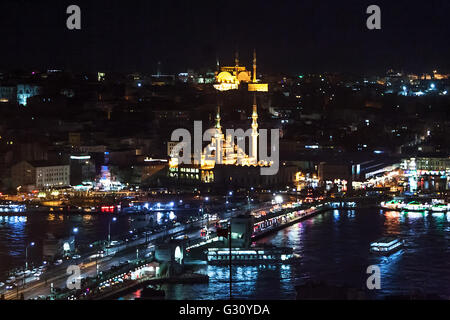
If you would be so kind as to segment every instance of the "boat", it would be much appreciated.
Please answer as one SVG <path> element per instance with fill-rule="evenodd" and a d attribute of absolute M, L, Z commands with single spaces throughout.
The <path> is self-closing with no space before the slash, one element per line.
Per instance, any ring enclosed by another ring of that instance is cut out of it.
<path fill-rule="evenodd" d="M 404 210 L 409 211 L 418 211 L 420 212 L 425 211 L 429 209 L 429 207 L 427 204 L 423 204 L 419 202 L 415 201 L 411 201 L 403 207 Z"/>
<path fill-rule="evenodd" d="M 296 257 L 293 252 L 293 248 L 281 247 L 252 247 L 248 248 L 231 248 L 231 259 L 233 264 L 247 264 L 276 262 L 289 263 Z M 208 248 L 207 255 L 207 262 L 210 264 L 228 264 L 230 260 L 230 250 L 227 248 Z"/>
<path fill-rule="evenodd" d="M 404 240 L 395 237 L 389 236 L 381 238 L 374 242 L 370 244 L 370 251 L 373 253 L 385 255 L 389 255 L 399 250 L 403 247 L 404 247 Z"/>
<path fill-rule="evenodd" d="M 3 203 L 1 204 L 0 205 L 0 215 L 21 215 L 25 213 L 26 211 L 26 205 L 22 204 L 8 203 Z"/>
<path fill-rule="evenodd" d="M 431 204 L 425 203 L 421 203 L 417 201 L 412 201 L 406 204 L 400 200 L 393 200 L 386 202 L 381 202 L 380 207 L 385 210 L 407 211 L 416 212 L 423 212 L 427 211 L 436 212 L 450 212 L 450 204 L 446 204 L 441 200 L 435 200 L 435 198 Z"/>
<path fill-rule="evenodd" d="M 396 199 L 385 202 L 381 202 L 381 206 L 383 209 L 394 210 L 400 210 L 406 205 L 400 200 L 394 200 Z"/>
<path fill-rule="evenodd" d="M 435 204 L 431 206 L 431 211 L 434 212 L 449 212 L 450 210 L 450 205 L 442 204 Z"/>

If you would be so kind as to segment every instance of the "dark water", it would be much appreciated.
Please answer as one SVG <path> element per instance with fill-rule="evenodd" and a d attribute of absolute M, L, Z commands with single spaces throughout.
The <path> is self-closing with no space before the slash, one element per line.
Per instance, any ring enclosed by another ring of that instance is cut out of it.
<path fill-rule="evenodd" d="M 383 212 L 373 209 L 344 211 L 330 211 L 296 224 L 260 241 L 293 248 L 302 257 L 296 263 L 289 265 L 276 264 L 253 266 L 234 266 L 233 271 L 233 294 L 235 298 L 252 299 L 295 299 L 295 285 L 309 279 L 320 280 L 339 285 L 344 284 L 356 288 L 366 289 L 366 270 L 369 265 L 378 265 L 381 270 L 381 289 L 375 293 L 367 291 L 370 297 L 381 298 L 385 295 L 408 293 L 418 288 L 427 292 L 450 296 L 450 214 L 436 214 Z M 42 241 L 48 232 L 56 234 L 69 235 L 74 227 L 79 227 L 79 232 L 76 241 L 87 243 L 107 238 L 109 216 L 102 215 L 74 216 L 51 214 L 38 214 L 28 217 L 0 217 L 0 222 L 7 221 L 5 225 L 0 225 L 0 272 L 24 263 L 25 242 L 36 241 L 36 246 L 29 250 L 29 256 L 35 261 L 39 260 L 42 253 Z M 210 275 L 210 284 L 188 285 L 164 285 L 167 299 L 228 299 L 229 285 L 228 267 L 212 266 L 201 266 L 198 271 Z M 407 243 L 406 248 L 387 258 L 374 256 L 369 253 L 369 246 L 372 241 L 387 235 L 397 235 L 403 237 Z M 110 226 L 113 237 L 124 233 L 148 221 L 130 221 L 129 217 L 123 216 Z"/>
<path fill-rule="evenodd" d="M 67 237 L 74 234 L 72 229 L 77 227 L 79 231 L 75 236 L 75 241 L 77 246 L 85 246 L 97 240 L 106 240 L 108 236 L 108 225 L 113 218 L 107 214 L 79 215 L 71 215 L 55 213 L 34 213 L 27 216 L 0 216 L 0 276 L 9 270 L 20 266 L 24 266 L 25 262 L 25 245 L 35 241 L 35 246 L 28 248 L 28 257 L 29 261 L 38 264 L 42 263 L 42 248 L 43 240 L 47 238 L 47 233 L 50 233 L 57 237 Z M 156 214 L 125 216 L 117 216 L 117 221 L 111 223 L 111 240 L 125 236 L 131 230 L 151 225 L 164 223 L 164 220 L 169 218 L 169 212 L 164 212 L 161 214 Z"/>
<path fill-rule="evenodd" d="M 421 289 L 427 293 L 436 293 L 441 295 L 450 296 L 450 253 L 449 249 L 450 231 L 450 214 L 435 214 L 384 212 L 374 209 L 345 211 L 330 211 L 294 225 L 260 241 L 293 248 L 302 257 L 297 263 L 290 265 L 269 265 L 234 267 L 233 276 L 233 294 L 235 298 L 250 299 L 295 299 L 295 285 L 310 279 L 320 280 L 339 285 L 345 284 L 352 287 L 365 290 L 368 298 L 382 298 L 386 295 L 405 294 Z M 228 299 L 229 287 L 228 283 L 229 275 L 227 267 L 203 266 L 199 271 L 210 275 L 210 283 L 199 285 L 165 285 L 166 299 Z M 397 235 L 403 237 L 407 243 L 406 248 L 388 257 L 375 256 L 369 253 L 369 246 L 372 241 L 387 235 Z M 367 270 L 368 265 L 379 265 L 381 272 L 381 290 L 372 291 L 366 290 Z"/>

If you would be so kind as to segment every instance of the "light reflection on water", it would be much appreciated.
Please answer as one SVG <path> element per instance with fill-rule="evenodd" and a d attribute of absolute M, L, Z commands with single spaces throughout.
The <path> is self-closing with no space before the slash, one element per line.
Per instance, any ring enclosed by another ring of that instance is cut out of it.
<path fill-rule="evenodd" d="M 244 299 L 295 299 L 295 285 L 310 279 L 320 280 L 339 285 L 345 284 L 352 287 L 364 289 L 367 278 L 366 270 L 369 265 L 378 264 L 381 271 L 381 290 L 376 293 L 376 297 L 392 294 L 404 294 L 420 288 L 430 293 L 436 293 L 450 296 L 450 251 L 449 246 L 450 214 L 440 213 L 429 214 L 413 212 L 382 211 L 375 209 L 329 211 L 296 224 L 258 241 L 259 244 L 270 243 L 278 246 L 291 247 L 301 258 L 292 265 L 274 264 L 251 266 L 234 266 L 233 271 L 233 297 Z M 24 260 L 25 242 L 35 241 L 36 245 L 28 254 L 36 260 L 42 249 L 42 241 L 48 233 L 67 235 L 74 226 L 80 227 L 77 241 L 88 242 L 107 237 L 109 216 L 88 215 L 82 216 L 53 213 L 26 217 L 0 216 L 0 271 L 4 271 Z M 210 275 L 210 284 L 182 285 L 164 285 L 167 299 L 228 299 L 229 274 L 227 266 L 201 266 L 198 272 Z M 373 256 L 369 251 L 370 242 L 387 235 L 401 236 L 406 242 L 406 248 L 388 257 Z M 126 233 L 133 224 L 127 216 L 121 216 L 117 222 L 112 225 L 112 234 Z"/>
<path fill-rule="evenodd" d="M 234 298 L 244 298 L 249 297 L 263 299 L 270 299 L 273 295 L 277 296 L 285 294 L 296 295 L 291 285 L 293 279 L 292 266 L 279 264 L 267 265 L 241 266 L 233 266 L 232 271 L 233 276 L 232 293 Z M 166 299 L 202 299 L 206 300 L 225 299 L 229 299 L 229 270 L 227 266 L 212 266 L 208 265 L 197 272 L 207 274 L 210 278 L 209 284 L 181 285 L 163 285 L 160 287 L 166 291 Z"/>
<path fill-rule="evenodd" d="M 262 239 L 257 243 L 271 243 L 278 246 L 293 247 L 295 252 L 302 258 L 293 265 L 275 265 L 235 267 L 233 271 L 233 294 L 234 298 L 253 299 L 295 299 L 295 285 L 311 279 L 324 281 L 331 284 L 345 285 L 366 291 L 369 298 L 382 298 L 387 295 L 406 294 L 421 289 L 428 293 L 435 293 L 450 297 L 450 284 L 449 214 L 429 214 L 413 212 L 385 212 L 373 209 L 330 211 L 282 230 L 275 234 Z M 166 299 L 228 299 L 228 267 L 206 266 L 199 271 L 210 275 L 210 283 L 198 285 L 165 285 Z M 405 248 L 387 257 L 374 255 L 369 252 L 370 243 L 385 235 L 401 236 L 406 242 Z M 368 275 L 366 271 L 368 266 L 374 264 L 379 265 L 381 272 L 381 289 L 375 293 L 367 290 L 365 286 Z"/>

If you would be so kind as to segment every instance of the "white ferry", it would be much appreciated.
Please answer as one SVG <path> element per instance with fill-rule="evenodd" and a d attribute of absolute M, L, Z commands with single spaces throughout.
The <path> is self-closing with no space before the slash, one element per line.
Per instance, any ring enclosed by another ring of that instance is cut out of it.
<path fill-rule="evenodd" d="M 416 201 L 412 201 L 408 203 L 404 203 L 403 201 L 399 200 L 392 200 L 387 202 L 381 202 L 381 208 L 387 210 L 406 211 L 423 212 L 427 211 L 434 212 L 450 212 L 450 204 L 447 204 L 442 201 L 434 200 L 433 199 L 432 204 L 425 203 L 425 204 Z"/>
<path fill-rule="evenodd" d="M 274 262 L 278 262 L 287 263 L 292 261 L 295 257 L 292 248 L 264 247 L 252 247 L 247 249 L 235 248 L 231 248 L 231 259 L 233 264 L 248 264 Z M 228 264 L 230 260 L 230 252 L 228 248 L 208 248 L 207 257 L 208 264 Z"/>
<path fill-rule="evenodd" d="M 404 247 L 404 240 L 390 236 L 386 237 L 384 237 L 379 239 L 371 244 L 370 247 L 370 251 L 374 253 L 385 255 L 388 255 L 393 253 L 399 250 L 403 247 Z"/>

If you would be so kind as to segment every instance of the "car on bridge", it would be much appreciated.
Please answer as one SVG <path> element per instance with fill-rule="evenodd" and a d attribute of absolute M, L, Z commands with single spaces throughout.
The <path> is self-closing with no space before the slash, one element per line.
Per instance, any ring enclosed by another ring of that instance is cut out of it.
<path fill-rule="evenodd" d="M 10 283 L 12 284 L 8 284 L 5 289 L 8 290 L 12 290 L 17 287 L 17 284 L 15 283 Z"/>

